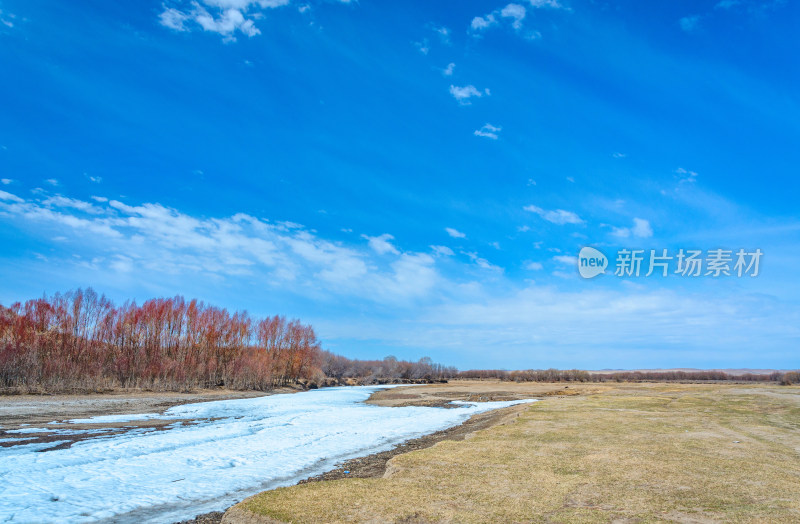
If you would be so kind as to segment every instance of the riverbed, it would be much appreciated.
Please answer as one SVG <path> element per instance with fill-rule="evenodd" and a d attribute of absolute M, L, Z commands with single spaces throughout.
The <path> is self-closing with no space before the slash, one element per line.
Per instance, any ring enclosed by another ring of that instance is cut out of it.
<path fill-rule="evenodd" d="M 387 407 L 363 403 L 382 386 L 330 388 L 297 393 L 177 405 L 161 412 L 95 416 L 20 427 L 6 432 L 0 441 L 0 522 L 173 522 L 205 512 L 221 510 L 254 493 L 293 484 L 307 477 L 325 472 L 344 460 L 393 448 L 399 443 L 462 423 L 473 415 L 527 401 L 521 400 L 490 402 L 459 402 L 447 407 Z M 48 439 L 36 438 L 45 433 Z"/>

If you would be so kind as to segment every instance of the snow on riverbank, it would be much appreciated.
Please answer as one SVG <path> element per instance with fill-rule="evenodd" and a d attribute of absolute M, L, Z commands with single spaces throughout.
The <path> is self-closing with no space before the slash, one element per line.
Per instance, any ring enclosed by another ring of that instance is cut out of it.
<path fill-rule="evenodd" d="M 378 387 L 328 388 L 295 394 L 181 405 L 168 409 L 164 415 L 152 414 L 106 416 L 70 421 L 74 423 L 114 423 L 152 419 L 194 420 L 190 426 L 178 421 L 164 431 L 133 431 L 119 435 L 97 437 L 74 443 L 70 448 L 38 452 L 53 445 L 35 444 L 0 449 L 0 522 L 164 522 L 169 523 L 209 511 L 220 510 L 258 491 L 293 484 L 306 477 L 332 468 L 337 461 L 388 449 L 403 441 L 459 424 L 475 414 L 528 401 L 460 403 L 455 408 L 405 407 L 382 407 L 363 403 Z"/>

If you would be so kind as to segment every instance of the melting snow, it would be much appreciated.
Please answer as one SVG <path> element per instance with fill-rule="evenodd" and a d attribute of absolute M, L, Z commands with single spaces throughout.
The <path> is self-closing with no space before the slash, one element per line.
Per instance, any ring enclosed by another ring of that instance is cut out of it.
<path fill-rule="evenodd" d="M 136 431 L 77 442 L 67 449 L 38 452 L 59 443 L 20 445 L 0 450 L 0 522 L 172 522 L 210 511 L 220 510 L 258 491 L 293 484 L 305 477 L 331 469 L 338 461 L 389 449 L 398 443 L 456 425 L 475 414 L 528 401 L 460 403 L 455 408 L 403 407 L 381 407 L 362 403 L 379 387 L 326 388 L 295 394 L 189 404 L 171 408 L 164 414 L 105 416 L 69 421 L 73 423 L 104 423 L 159 419 L 194 419 L 196 425 L 171 424 L 166 431 Z"/>

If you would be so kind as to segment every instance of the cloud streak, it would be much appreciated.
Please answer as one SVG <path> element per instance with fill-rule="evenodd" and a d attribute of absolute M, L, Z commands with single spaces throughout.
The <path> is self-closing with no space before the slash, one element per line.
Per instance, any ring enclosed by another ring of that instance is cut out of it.
<path fill-rule="evenodd" d="M 503 129 L 500 127 L 494 126 L 488 123 L 487 123 L 479 129 L 474 131 L 474 135 L 480 137 L 488 138 L 494 140 L 498 140 L 498 133 Z"/>
<path fill-rule="evenodd" d="M 0 192 L 0 217 L 40 229 L 40 235 L 52 236 L 56 234 L 80 247 L 95 270 L 110 273 L 130 273 L 144 279 L 172 275 L 185 278 L 210 277 L 223 279 L 245 277 L 273 286 L 293 286 L 300 290 L 309 286 L 330 294 L 359 296 L 367 300 L 397 302 L 425 296 L 440 279 L 433 257 L 425 253 L 403 252 L 391 243 L 394 237 L 388 234 L 372 237 L 363 235 L 369 249 L 343 245 L 320 237 L 302 225 L 263 219 L 242 213 L 220 218 L 197 218 L 157 203 L 127 204 L 122 201 L 95 197 L 93 203 L 59 195 L 27 200 L 6 192 Z"/>
<path fill-rule="evenodd" d="M 558 225 L 573 224 L 583 224 L 584 222 L 576 213 L 562 209 L 550 210 L 546 210 L 534 205 L 529 205 L 524 207 L 524 210 L 538 215 L 545 220 Z"/>

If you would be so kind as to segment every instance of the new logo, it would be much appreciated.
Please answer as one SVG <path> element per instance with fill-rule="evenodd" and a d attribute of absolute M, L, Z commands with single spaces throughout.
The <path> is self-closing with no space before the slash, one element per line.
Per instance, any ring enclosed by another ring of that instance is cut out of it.
<path fill-rule="evenodd" d="M 603 253 L 596 249 L 591 247 L 584 247 L 579 251 L 578 262 L 578 269 L 580 276 L 587 279 L 592 278 L 600 274 L 605 272 L 608 266 L 608 260 Z"/>

